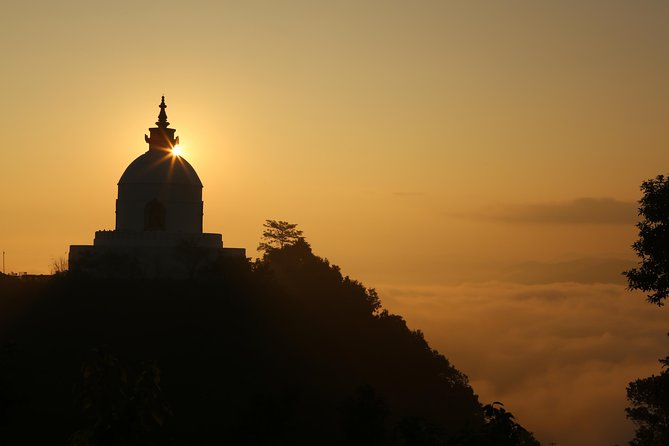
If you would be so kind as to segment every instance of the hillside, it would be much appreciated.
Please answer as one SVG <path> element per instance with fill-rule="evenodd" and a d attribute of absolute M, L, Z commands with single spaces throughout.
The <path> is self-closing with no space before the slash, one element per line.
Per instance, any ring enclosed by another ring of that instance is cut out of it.
<path fill-rule="evenodd" d="M 0 438 L 4 444 L 143 445 L 233 444 L 414 445 L 471 445 L 538 444 L 498 406 L 482 408 L 465 375 L 429 346 L 420 332 L 408 329 L 403 319 L 384 310 L 375 291 L 341 274 L 339 268 L 312 253 L 309 244 L 302 240 L 292 245 L 269 251 L 265 258 L 252 263 L 245 260 L 222 261 L 187 281 L 95 280 L 65 274 L 46 279 L 29 281 L 7 276 L 0 276 Z"/>

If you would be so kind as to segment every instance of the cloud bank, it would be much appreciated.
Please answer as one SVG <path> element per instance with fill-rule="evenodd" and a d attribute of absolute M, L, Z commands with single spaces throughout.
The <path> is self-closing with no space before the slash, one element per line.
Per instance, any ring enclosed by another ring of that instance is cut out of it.
<path fill-rule="evenodd" d="M 605 225 L 616 224 L 633 225 L 637 220 L 637 203 L 617 200 L 613 198 L 599 198 L 585 197 L 564 202 L 504 205 L 493 206 L 461 216 L 501 222 L 541 224 L 588 224 Z"/>
<path fill-rule="evenodd" d="M 482 402 L 503 401 L 517 418 L 545 444 L 552 442 L 572 446 L 626 444 L 633 436 L 633 426 L 625 417 L 625 387 L 631 380 L 659 372 L 657 359 L 669 353 L 669 342 L 665 334 L 669 327 L 669 313 L 644 302 L 643 296 L 627 292 L 622 285 L 577 283 L 529 284 L 495 282 L 432 287 L 378 287 L 384 307 L 405 317 L 411 327 L 423 330 L 430 344 L 444 354 L 461 370 L 467 373 Z"/>

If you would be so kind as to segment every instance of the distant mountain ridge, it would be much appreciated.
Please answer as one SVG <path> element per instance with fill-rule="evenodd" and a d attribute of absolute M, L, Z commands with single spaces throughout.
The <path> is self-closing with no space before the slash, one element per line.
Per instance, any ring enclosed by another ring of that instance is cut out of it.
<path fill-rule="evenodd" d="M 403 277 L 411 283 L 416 284 L 444 284 L 455 285 L 465 283 L 506 282 L 525 284 L 543 284 L 569 282 L 588 284 L 593 283 L 607 283 L 624 285 L 626 283 L 622 272 L 636 266 L 636 261 L 627 258 L 609 257 L 577 257 L 563 260 L 545 261 L 530 260 L 519 262 L 501 262 L 497 261 L 481 262 L 456 262 L 449 259 L 434 267 L 442 273 L 436 281 L 433 273 L 429 275 L 423 274 L 421 270 L 411 270 Z"/>
<path fill-rule="evenodd" d="M 525 262 L 505 268 L 500 273 L 499 279 L 505 281 L 529 284 L 540 284 L 562 282 L 591 283 L 604 283 L 625 284 L 626 280 L 622 272 L 635 266 L 635 262 L 630 260 L 615 258 L 580 258 L 572 260 L 557 262 Z"/>

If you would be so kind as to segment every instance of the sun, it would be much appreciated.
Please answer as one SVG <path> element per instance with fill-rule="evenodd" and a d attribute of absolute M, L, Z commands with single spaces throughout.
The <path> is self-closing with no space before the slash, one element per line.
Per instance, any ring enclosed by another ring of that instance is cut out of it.
<path fill-rule="evenodd" d="M 178 156 L 182 156 L 183 152 L 183 148 L 179 145 L 175 145 L 172 149 L 172 151 L 173 155 Z"/>

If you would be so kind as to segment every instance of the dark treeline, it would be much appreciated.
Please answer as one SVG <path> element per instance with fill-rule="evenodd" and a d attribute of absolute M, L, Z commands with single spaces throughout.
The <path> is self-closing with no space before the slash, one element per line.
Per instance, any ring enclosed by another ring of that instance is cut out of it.
<path fill-rule="evenodd" d="M 454 368 L 445 357 L 429 347 L 420 331 L 409 330 L 403 319 L 384 310 L 375 291 L 341 274 L 337 267 L 314 255 L 303 238 L 273 249 L 268 245 L 263 260 L 223 260 L 188 281 L 96 280 L 65 274 L 34 281 L 0 275 L 0 444 L 129 445 L 281 445 L 285 444 L 354 445 L 532 445 L 539 444 L 498 404 L 482 407 L 463 373 Z"/>
<path fill-rule="evenodd" d="M 669 176 L 660 175 L 645 181 L 641 185 L 642 196 L 639 202 L 638 214 L 640 219 L 636 226 L 638 230 L 638 239 L 633 243 L 632 247 L 639 260 L 638 266 L 622 273 L 627 277 L 629 290 L 644 291 L 648 302 L 662 307 L 669 296 Z M 661 374 L 635 380 L 627 385 L 627 398 L 630 404 L 626 409 L 627 417 L 636 425 L 635 435 L 629 445 L 634 446 L 669 445 L 669 356 L 659 360 L 662 367 Z"/>

